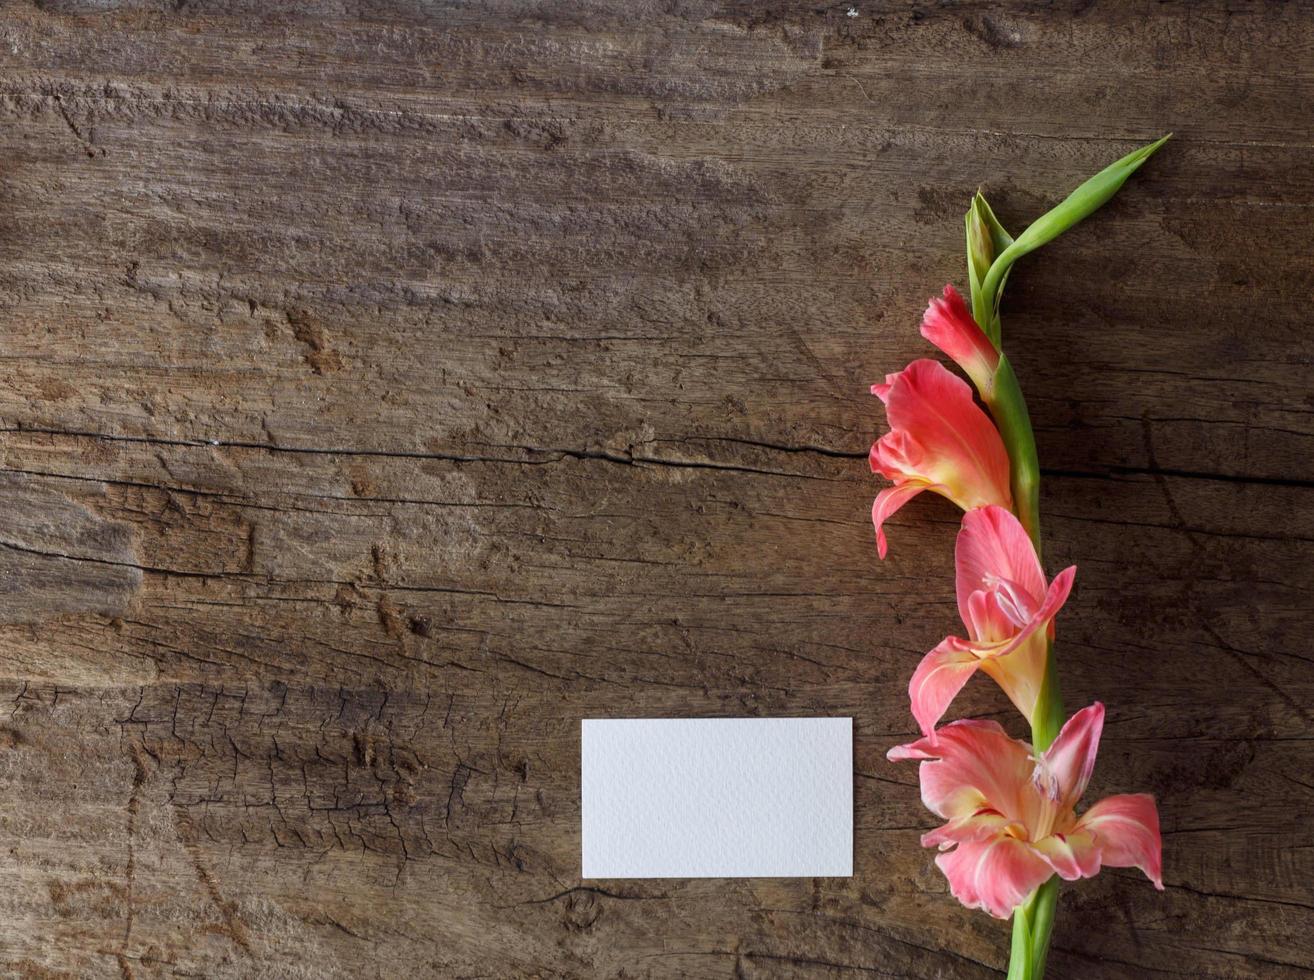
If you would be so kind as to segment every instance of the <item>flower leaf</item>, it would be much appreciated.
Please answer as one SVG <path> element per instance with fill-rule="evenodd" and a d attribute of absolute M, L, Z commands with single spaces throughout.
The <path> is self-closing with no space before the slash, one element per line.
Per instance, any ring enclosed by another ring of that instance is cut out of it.
<path fill-rule="evenodd" d="M 1156 141 L 1133 151 L 1081 184 L 1061 203 L 1035 221 L 996 257 L 981 284 L 982 301 L 989 303 L 992 314 L 997 311 L 1004 279 L 1012 265 L 1017 259 L 1051 241 L 1087 217 L 1108 201 L 1131 175 L 1173 135 L 1169 134 Z"/>

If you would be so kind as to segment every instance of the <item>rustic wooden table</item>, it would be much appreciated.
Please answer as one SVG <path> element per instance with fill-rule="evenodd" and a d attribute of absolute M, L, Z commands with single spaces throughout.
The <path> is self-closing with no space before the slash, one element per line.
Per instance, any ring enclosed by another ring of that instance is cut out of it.
<path fill-rule="evenodd" d="M 1014 271 L 1004 319 L 1038 427 L 1050 572 L 1075 561 L 1079 587 L 1060 620 L 1062 678 L 1070 706 L 1105 699 L 1111 716 L 1091 795 L 1150 788 L 1162 801 L 1167 893 L 1122 870 L 1064 892 L 1053 977 L 1304 977 L 1314 972 L 1314 682 L 1309 639 L 1314 530 L 1310 227 L 1314 20 L 1308 7 L 1219 3 L 485 3 L 302 3 L 49 1 L 0 7 L 0 594 L 0 971 L 15 977 L 1001 977 L 1008 927 L 955 904 L 916 837 L 929 825 L 910 767 L 887 764 L 883 752 L 912 732 L 904 685 L 918 657 L 956 624 L 951 589 L 952 506 L 924 497 L 895 521 L 891 559 L 874 558 L 865 449 L 885 423 L 866 385 L 928 350 L 914 329 L 927 296 L 962 276 L 961 213 L 978 184 L 1016 228 L 1112 158 L 1167 129 L 1178 135 L 1102 214 Z M 577 728 L 585 715 L 854 715 L 856 722 L 856 875 L 851 879 L 580 882 Z M 957 709 L 1009 717 L 991 685 L 975 683 Z"/>

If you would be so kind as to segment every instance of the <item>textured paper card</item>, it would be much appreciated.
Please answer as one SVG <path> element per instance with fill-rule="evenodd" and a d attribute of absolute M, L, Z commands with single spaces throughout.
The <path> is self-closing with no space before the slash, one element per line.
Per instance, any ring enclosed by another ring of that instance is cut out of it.
<path fill-rule="evenodd" d="M 851 718 L 627 719 L 582 721 L 582 876 L 588 878 L 739 877 L 850 876 L 852 872 L 853 817 L 852 728 Z"/>

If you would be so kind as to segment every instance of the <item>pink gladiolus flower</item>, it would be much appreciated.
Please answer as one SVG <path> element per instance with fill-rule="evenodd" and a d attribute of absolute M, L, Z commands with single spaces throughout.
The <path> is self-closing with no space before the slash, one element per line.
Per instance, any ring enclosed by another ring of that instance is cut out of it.
<path fill-rule="evenodd" d="M 922 837 L 922 846 L 940 848 L 936 863 L 948 879 L 953 895 L 970 908 L 980 908 L 1003 919 L 1055 872 L 1068 881 L 1093 876 L 1103 867 L 1138 867 L 1162 891 L 1161 842 L 1157 810 L 1153 798 L 1145 793 L 1107 797 L 1078 818 L 1073 809 L 1087 786 L 1094 764 L 1104 717 L 1104 706 L 1097 702 L 1070 718 L 1051 747 L 1036 759 L 1029 744 L 1012 739 L 994 722 L 971 720 L 953 722 L 939 731 L 936 739 L 927 738 L 889 750 L 889 760 L 924 760 L 919 771 L 924 804 L 948 823 Z"/>
<path fill-rule="evenodd" d="M 868 459 L 872 470 L 895 483 L 878 493 L 872 512 L 879 555 L 883 558 L 888 550 L 882 524 L 905 503 L 926 489 L 937 492 L 967 510 L 992 504 L 1011 506 L 1009 458 L 996 428 L 974 400 L 969 386 L 936 361 L 921 358 L 870 389 L 885 403 L 891 430 L 872 446 Z"/>
<path fill-rule="evenodd" d="M 970 638 L 948 637 L 922 659 L 908 687 L 913 713 L 925 735 L 929 736 L 955 696 L 979 668 L 993 678 L 1030 722 L 1045 669 L 1048 639 L 1052 636 L 1053 620 L 1070 593 L 1076 569 L 1074 565 L 1059 573 L 1047 589 L 1042 568 L 1030 539 L 1016 517 L 1004 507 L 990 506 L 965 513 L 955 547 L 957 604 Z"/>
<path fill-rule="evenodd" d="M 1000 357 L 1000 353 L 976 322 L 959 293 L 950 285 L 946 285 L 941 299 L 931 299 L 921 325 L 921 335 L 941 350 L 963 369 L 983 394 L 991 389 Z"/>

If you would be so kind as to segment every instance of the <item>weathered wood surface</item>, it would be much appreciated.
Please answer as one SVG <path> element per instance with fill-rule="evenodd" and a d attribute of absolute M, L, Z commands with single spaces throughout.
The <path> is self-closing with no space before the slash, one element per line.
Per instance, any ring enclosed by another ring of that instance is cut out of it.
<path fill-rule="evenodd" d="M 1310 229 L 1314 19 L 1302 5 L 1168 4 L 838 4 L 388 4 L 116 3 L 7 3 L 0 12 L 0 706 L 0 971 L 18 977 L 1001 977 L 1007 927 L 954 904 L 916 837 L 928 825 L 911 770 L 882 757 L 912 730 L 903 688 L 918 656 L 956 625 L 951 590 L 952 507 L 921 499 L 896 520 L 886 564 L 871 549 L 865 450 L 884 420 L 866 385 L 926 350 L 914 330 L 924 298 L 961 273 L 961 211 L 979 183 L 1014 226 L 1134 143 L 1171 129 L 1179 135 L 1103 214 L 1016 271 L 1008 296 L 1006 333 L 1038 424 L 1050 571 L 1076 561 L 1079 587 L 1060 620 L 1062 678 L 1070 706 L 1105 699 L 1111 712 L 1092 794 L 1149 788 L 1162 800 L 1167 892 L 1118 870 L 1065 892 L 1053 959 L 1056 977 L 1299 977 L 1314 971 L 1314 676 L 1308 639 L 1314 528 Z M 857 876 L 848 880 L 581 883 L 578 872 L 578 719 L 591 715 L 817 714 L 856 716 Z M 999 694 L 978 682 L 958 707 L 1008 717 Z"/>

